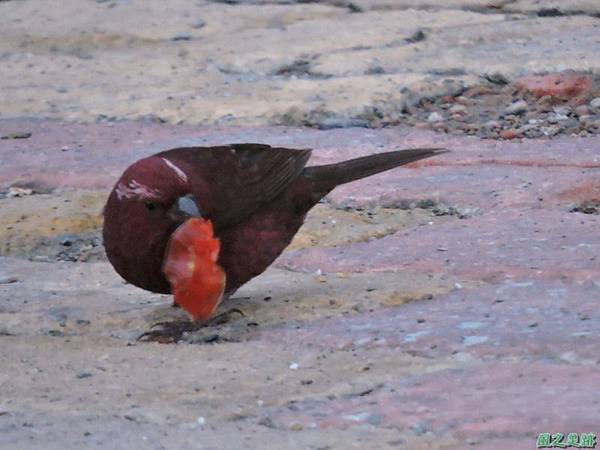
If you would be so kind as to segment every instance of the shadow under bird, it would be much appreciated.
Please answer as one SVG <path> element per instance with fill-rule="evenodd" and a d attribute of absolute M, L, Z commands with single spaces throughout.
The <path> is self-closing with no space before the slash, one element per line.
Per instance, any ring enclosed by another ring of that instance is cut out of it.
<path fill-rule="evenodd" d="M 261 144 L 233 144 L 228 146 L 176 148 L 139 160 L 126 169 L 111 192 L 104 209 L 103 239 L 108 259 L 120 275 L 130 283 L 153 292 L 174 295 L 174 302 L 185 310 L 195 321 L 208 321 L 222 300 L 232 294 L 241 286 L 264 271 L 286 248 L 303 223 L 307 212 L 336 186 L 422 159 L 438 155 L 447 151 L 435 148 L 410 149 L 374 154 L 333 164 L 305 167 L 312 150 L 276 148 Z"/>

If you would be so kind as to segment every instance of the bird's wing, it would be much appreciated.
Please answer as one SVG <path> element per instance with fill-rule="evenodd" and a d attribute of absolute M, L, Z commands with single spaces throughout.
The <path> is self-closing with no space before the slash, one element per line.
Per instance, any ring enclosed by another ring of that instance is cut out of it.
<path fill-rule="evenodd" d="M 241 221 L 262 205 L 271 201 L 294 181 L 303 170 L 311 154 L 311 149 L 297 149 L 275 148 L 262 144 L 248 143 L 214 147 L 193 147 L 172 149 L 156 155 L 166 158 L 189 174 L 193 192 L 196 196 L 201 208 L 212 221 L 217 231 Z"/>

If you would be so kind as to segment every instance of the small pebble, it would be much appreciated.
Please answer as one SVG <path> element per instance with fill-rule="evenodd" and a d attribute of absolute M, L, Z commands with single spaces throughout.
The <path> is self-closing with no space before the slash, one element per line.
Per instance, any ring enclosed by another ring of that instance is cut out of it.
<path fill-rule="evenodd" d="M 527 134 L 530 138 L 531 137 L 531 133 L 536 133 L 537 135 L 538 131 L 539 125 L 535 124 L 526 124 L 516 130 L 519 135 Z"/>
<path fill-rule="evenodd" d="M 503 130 L 500 132 L 500 136 L 504 139 L 510 140 L 516 138 L 518 134 L 516 130 L 512 129 L 505 129 L 507 130 Z"/>
<path fill-rule="evenodd" d="M 590 101 L 589 106 L 595 109 L 600 109 L 600 97 L 597 97 Z"/>
<path fill-rule="evenodd" d="M 192 39 L 192 37 L 190 34 L 184 33 L 183 34 L 179 34 L 172 37 L 171 40 L 174 41 L 188 41 Z"/>
<path fill-rule="evenodd" d="M 528 106 L 526 102 L 522 100 L 520 100 L 513 103 L 504 109 L 505 114 L 516 115 L 522 114 L 523 113 L 527 110 Z"/>
<path fill-rule="evenodd" d="M 496 129 L 501 128 L 501 124 L 499 121 L 493 120 L 491 120 L 484 123 L 484 127 L 490 129 Z"/>
<path fill-rule="evenodd" d="M 206 422 L 205 418 L 203 416 L 199 416 L 196 421 L 200 425 L 204 425 Z"/>
<path fill-rule="evenodd" d="M 417 424 L 411 427 L 411 429 L 415 434 L 420 435 L 425 434 L 428 430 L 426 426 L 420 423 L 417 423 Z"/>
<path fill-rule="evenodd" d="M 549 123 L 557 123 L 561 121 L 568 120 L 568 116 L 567 116 L 563 114 L 556 113 L 549 115 L 547 119 Z"/>
<path fill-rule="evenodd" d="M 447 131 L 448 127 L 448 126 L 446 123 L 442 122 L 435 122 L 434 124 L 433 122 L 432 128 L 436 130 Z"/>
<path fill-rule="evenodd" d="M 32 133 L 28 132 L 13 132 L 15 133 L 10 133 L 6 135 L 1 136 L 1 139 L 26 139 L 31 137 Z"/>
<path fill-rule="evenodd" d="M 270 417 L 262 417 L 258 422 L 258 424 L 269 428 L 276 428 L 275 424 L 274 423 Z"/>
<path fill-rule="evenodd" d="M 454 104 L 449 110 L 449 112 L 454 114 L 458 113 L 462 113 L 466 112 L 467 109 L 466 106 L 459 104 Z"/>
<path fill-rule="evenodd" d="M 7 198 L 22 197 L 34 194 L 32 189 L 16 187 L 17 186 L 13 186 L 11 187 L 10 187 L 6 195 Z"/>
<path fill-rule="evenodd" d="M 553 109 L 554 112 L 558 115 L 562 115 L 566 116 L 567 115 L 571 112 L 571 108 L 567 106 L 555 106 Z"/>
<path fill-rule="evenodd" d="M 290 370 L 297 370 L 299 368 L 299 364 L 294 362 L 290 364 L 289 367 Z"/>
<path fill-rule="evenodd" d="M 0 273 L 0 284 L 9 284 L 18 282 L 19 280 L 17 277 L 8 275 L 1 275 Z"/>
<path fill-rule="evenodd" d="M 429 122 L 439 122 L 444 120 L 443 116 L 438 112 L 433 112 L 428 115 L 427 120 Z"/>
<path fill-rule="evenodd" d="M 509 81 L 505 75 L 499 72 L 495 72 L 495 73 L 485 75 L 485 78 L 492 83 L 500 85 L 505 85 L 509 83 Z"/>
<path fill-rule="evenodd" d="M 552 136 L 558 133 L 560 128 L 556 127 L 548 126 L 550 127 L 541 127 L 540 130 L 544 135 L 548 136 Z"/>

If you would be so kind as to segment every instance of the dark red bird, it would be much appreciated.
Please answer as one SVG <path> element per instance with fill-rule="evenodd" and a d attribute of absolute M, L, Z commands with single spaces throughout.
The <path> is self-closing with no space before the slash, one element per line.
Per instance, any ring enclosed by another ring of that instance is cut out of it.
<path fill-rule="evenodd" d="M 233 144 L 228 146 L 180 148 L 165 151 L 138 161 L 127 168 L 112 190 L 104 210 L 104 243 L 108 258 L 118 273 L 127 281 L 149 291 L 174 294 L 176 303 L 183 307 L 194 319 L 208 320 L 221 301 L 251 279 L 260 274 L 282 253 L 303 223 L 306 213 L 336 186 L 444 152 L 440 149 L 415 149 L 376 154 L 328 165 L 305 167 L 312 150 L 276 148 L 260 144 Z"/>

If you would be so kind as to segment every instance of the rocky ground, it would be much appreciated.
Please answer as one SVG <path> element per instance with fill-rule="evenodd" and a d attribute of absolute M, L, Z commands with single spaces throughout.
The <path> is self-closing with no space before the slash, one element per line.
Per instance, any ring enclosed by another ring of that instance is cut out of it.
<path fill-rule="evenodd" d="M 595 1 L 485 0 L 367 0 L 303 3 L 288 1 L 45 1 L 0 1 L 0 138 L 0 448 L 47 449 L 115 448 L 190 449 L 294 448 L 533 449 L 539 432 L 600 433 L 600 375 L 598 358 L 600 282 L 600 61 L 595 55 L 600 35 L 600 8 Z M 135 340 L 155 322 L 182 318 L 167 296 L 150 294 L 123 283 L 106 261 L 100 236 L 102 205 L 115 179 L 130 162 L 171 146 L 220 144 L 226 142 L 257 142 L 314 149 L 311 165 L 405 147 L 442 146 L 452 153 L 338 188 L 312 211 L 297 238 L 270 270 L 241 289 L 223 308 L 239 308 L 245 315 L 185 336 L 176 344 L 143 343 Z"/>

